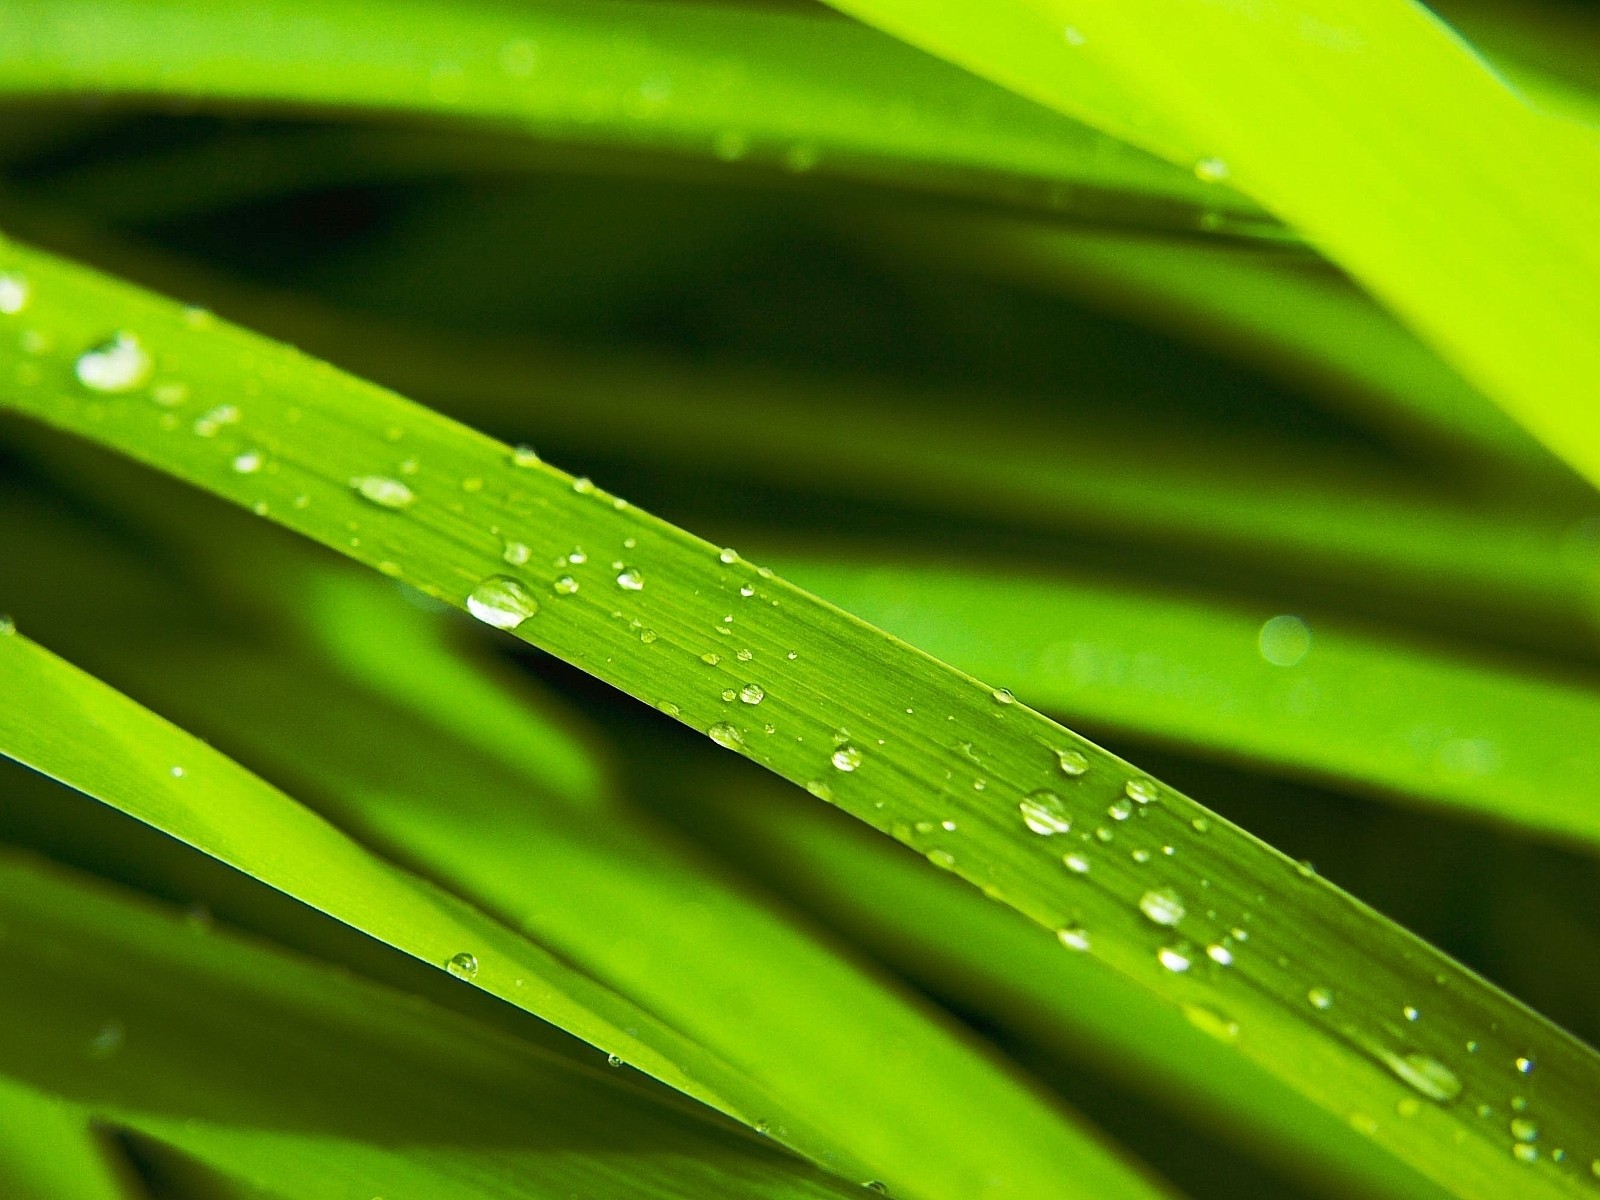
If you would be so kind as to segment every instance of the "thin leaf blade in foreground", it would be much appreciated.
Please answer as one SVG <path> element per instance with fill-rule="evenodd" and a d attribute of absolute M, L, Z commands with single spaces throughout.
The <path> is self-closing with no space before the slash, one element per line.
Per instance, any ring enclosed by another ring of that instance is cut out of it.
<path fill-rule="evenodd" d="M 546 648 L 902 840 L 1061 938 L 1064 953 L 1083 953 L 1170 1005 L 1211 1011 L 1218 1032 L 1269 1076 L 1369 1134 L 1372 1146 L 1460 1196 L 1561 1196 L 1589 1188 L 1578 1167 L 1600 1154 L 1600 1118 L 1586 1100 L 1600 1088 L 1600 1058 L 1468 972 L 1240 830 L 996 690 L 951 670 L 752 565 L 510 448 L 272 343 L 31 250 L 12 246 L 0 265 L 29 280 L 31 301 L 18 315 L 37 354 L 0 347 L 0 365 L 18 374 L 7 407 L 107 445 L 263 514 Z M 1513 1156 L 1500 1119 L 1513 1094 L 1535 1113 L 1562 1159 Z M 1014 1163 L 1019 1196 L 1056 1190 L 1059 1156 L 1040 1146 L 1036 1167 Z M 527 569 L 507 574 L 506 537 L 531 547 Z M 1410 1026 L 1398 1015 L 1410 1004 L 1436 1013 L 1429 1024 Z M 1531 1077 L 1516 1064 L 1539 1060 Z"/>

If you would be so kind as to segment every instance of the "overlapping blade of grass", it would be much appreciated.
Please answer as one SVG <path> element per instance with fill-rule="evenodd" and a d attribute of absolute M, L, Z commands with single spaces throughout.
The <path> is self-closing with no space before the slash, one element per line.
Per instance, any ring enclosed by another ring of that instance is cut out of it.
<path fill-rule="evenodd" d="M 277 1194 L 316 1200 L 378 1195 L 563 1200 L 572 1195 L 685 1200 L 720 1194 L 782 1198 L 841 1196 L 857 1191 L 660 1092 L 648 1094 L 600 1066 L 586 1070 L 456 1014 L 214 929 L 200 933 L 180 916 L 11 855 L 0 856 L 0 915 L 10 935 L 0 943 L 0 1073 L 51 1095 L 75 1115 L 127 1127 Z M 30 1159 L 49 1153 L 47 1140 L 27 1148 Z M 51 1191 L 48 1200 L 67 1200 L 72 1192 Z"/>
<path fill-rule="evenodd" d="M 525 711 L 464 730 L 463 721 L 506 705 L 476 672 L 444 649 L 438 617 L 407 607 L 384 581 L 315 572 L 246 520 L 188 522 L 160 510 L 173 502 L 165 489 L 147 500 L 123 494 L 122 517 L 183 534 L 184 562 L 208 564 L 179 587 L 209 592 L 212 608 L 250 611 L 246 627 L 288 625 L 279 609 L 296 611 L 315 641 L 207 638 L 200 630 L 178 642 L 150 617 L 93 622 L 93 607 L 37 589 L 21 611 L 88 655 L 92 665 L 198 733 L 269 771 L 339 825 L 506 921 L 744 1072 L 778 1107 L 763 1116 L 776 1138 L 789 1137 L 784 1111 L 825 1112 L 819 1123 L 844 1151 L 832 1158 L 872 1164 L 861 1173 L 913 1178 L 916 1171 L 895 1162 L 896 1146 L 930 1164 L 966 1165 L 969 1187 L 1022 1136 L 1077 1159 L 1097 1151 L 1063 1144 L 1050 1114 L 919 1007 L 898 996 L 787 916 L 738 888 L 653 823 L 615 803 L 593 797 L 579 816 L 545 803 L 547 755 L 525 769 L 518 738 L 550 743 L 560 735 Z M 43 561 L 72 561 L 72 522 L 31 520 L 18 542 Z M 231 702 L 220 709 L 209 680 L 228 679 Z M 262 577 L 275 580 L 271 596 L 251 595 Z M 993 1125 L 981 1140 L 960 1133 Z M 121 610 L 109 585 L 101 598 Z"/>
<path fill-rule="evenodd" d="M 31 334 L 3 363 L 17 381 L 6 406 L 116 449 L 263 514 L 552 651 L 914 847 L 1060 938 L 1064 953 L 1083 953 L 1162 1003 L 1189 1010 L 1279 1084 L 1356 1123 L 1374 1149 L 1460 1195 L 1565 1195 L 1586 1188 L 1578 1165 L 1600 1154 L 1600 1128 L 1583 1098 L 1600 1086 L 1600 1058 L 1480 980 L 1230 824 L 990 687 L 950 670 L 747 563 L 637 510 L 622 500 L 385 392 L 220 322 L 33 251 L 10 247 L 2 266 L 32 289 L 15 315 Z M 1514 1095 L 1562 1157 L 1510 1152 L 1502 1114 Z M 1405 1021 L 1408 1004 L 1435 1014 L 1425 1025 Z M 530 547 L 525 563 L 507 562 L 511 540 Z"/>
<path fill-rule="evenodd" d="M 737 1096 L 740 1115 L 856 1180 L 883 1175 L 908 1195 L 940 1195 L 950 1188 L 1034 1195 L 1061 1162 L 1075 1163 L 1091 1192 L 1155 1196 L 1104 1150 L 928 1016 L 783 916 L 731 886 L 666 834 L 615 806 L 582 814 L 541 802 L 543 770 L 522 771 L 503 724 L 463 736 L 439 713 L 483 694 L 459 664 L 438 678 L 428 703 L 405 692 L 405 707 L 390 706 L 283 645 L 232 645 L 201 634 L 175 641 L 151 621 L 114 619 L 80 638 L 95 660 L 222 746 L 236 747 L 312 796 L 334 822 L 497 915 L 600 985 L 570 988 L 571 968 L 543 976 L 569 1003 L 549 1006 L 529 987 L 512 990 L 511 999 L 604 1046 L 606 1009 L 584 1027 L 571 1024 L 572 1005 L 621 997 L 694 1050 L 678 1061 L 678 1074 L 701 1079 L 703 1093 Z M 316 576 L 297 587 L 306 567 L 245 539 L 220 554 L 304 604 L 356 673 L 394 692 L 395 667 L 371 667 L 374 650 L 441 656 L 430 621 L 366 587 Z M 118 775 L 75 776 L 65 755 L 24 735 L 2 748 L 144 819 L 151 819 L 119 781 L 141 775 L 141 762 L 124 762 Z M 345 919 L 341 906 L 274 871 L 261 851 L 292 853 L 297 812 L 281 797 L 277 813 L 258 827 L 256 854 L 229 860 Z M 209 798 L 162 826 L 203 845 L 191 830 L 217 807 Z M 94 614 L 69 602 L 45 621 L 68 630 Z M 41 558 L 69 561 L 73 552 L 36 536 L 28 541 Z M 405 950 L 403 914 L 373 932 Z M 226 680 L 236 700 L 220 712 L 206 680 Z M 45 710 L 64 742 L 80 734 L 69 715 Z"/>
<path fill-rule="evenodd" d="M 538 343 L 463 336 L 366 319 L 298 297 L 240 285 L 194 264 L 118 239 L 45 222 L 50 238 L 177 294 L 206 296 L 237 318 L 363 375 L 427 400 L 476 427 L 549 439 L 578 451 L 714 476 L 735 485 L 827 490 L 836 495 L 1003 523 L 1029 531 L 1087 533 L 1129 544 L 1170 547 L 1351 602 L 1438 614 L 1438 595 L 1449 594 L 1454 619 L 1475 611 L 1515 612 L 1517 623 L 1581 629 L 1593 623 L 1595 568 L 1582 552 L 1585 507 L 1562 499 L 1543 512 L 1493 493 L 1464 502 L 1419 477 L 1313 447 L 1167 422 L 1158 451 L 1148 438 L 1147 422 L 1080 417 L 1065 431 L 1055 422 L 993 422 L 972 415 L 994 401 L 982 391 L 904 390 L 876 380 L 721 367 L 662 356 L 583 352 Z"/>
<path fill-rule="evenodd" d="M 131 1189 L 106 1145 L 103 1133 L 93 1128 L 85 1113 L 0 1075 L 0 1192 L 10 1200 L 136 1200 L 138 1193 Z"/>
<path fill-rule="evenodd" d="M 1217 601 L 1160 594 L 1109 581 L 901 562 L 833 560 L 802 551 L 776 557 L 789 578 L 894 634 L 978 676 L 1007 679 L 1027 702 L 1067 719 L 1236 761 L 1268 764 L 1297 774 L 1541 833 L 1600 853 L 1600 815 L 1585 798 L 1600 769 L 1600 691 L 1591 679 L 1558 677 L 1330 620 Z"/>
<path fill-rule="evenodd" d="M 413 0 L 384 4 L 377 20 L 369 4 L 282 0 L 224 7 L 197 0 L 27 0 L 0 13 L 0 91 L 16 96 L 92 91 L 220 103 L 287 103 L 489 122 L 567 143 L 669 152 L 705 161 L 747 161 L 794 173 L 826 173 L 951 191 L 1089 216 L 1194 229 L 1204 216 L 1208 227 L 1279 237 L 1282 229 L 1246 200 L 1201 187 L 1187 173 L 849 23 L 808 14 L 618 0 L 546 0 L 522 6 Z"/>
<path fill-rule="evenodd" d="M 1085 298 L 1152 324 L 1169 327 L 1213 351 L 1237 356 L 1394 434 L 1410 446 L 1425 446 L 1501 476 L 1509 464 L 1521 468 L 1519 480 L 1551 476 L 1554 462 L 1548 451 L 1426 348 L 1411 333 L 1321 261 L 1305 255 L 1173 239 L 1133 238 L 1089 230 L 1050 229 L 1029 221 L 966 219 L 959 222 L 923 216 L 880 222 L 884 237 L 907 243 L 916 252 L 960 261 L 973 271 L 1015 279 Z"/>
<path fill-rule="evenodd" d="M 1511 415 L 1592 481 L 1600 480 L 1600 410 L 1585 400 L 1600 384 L 1600 239 L 1594 234 L 1600 205 L 1600 151 L 1591 131 L 1532 110 L 1423 7 L 1405 0 L 1297 0 L 1267 9 L 1172 0 L 1008 0 L 980 5 L 962 0 L 832 0 L 837 7 L 1043 103 L 1194 169 L 1200 177 L 1228 180 L 1280 216 L 1365 286 Z"/>

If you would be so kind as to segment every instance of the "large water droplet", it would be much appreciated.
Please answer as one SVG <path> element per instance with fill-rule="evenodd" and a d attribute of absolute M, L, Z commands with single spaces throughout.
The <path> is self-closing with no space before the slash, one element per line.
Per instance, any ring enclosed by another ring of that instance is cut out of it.
<path fill-rule="evenodd" d="M 1184 904 L 1176 892 L 1170 888 L 1148 890 L 1139 899 L 1139 908 L 1149 920 L 1156 924 L 1169 927 L 1175 926 L 1184 918 L 1186 911 Z"/>
<path fill-rule="evenodd" d="M 716 744 L 726 749 L 735 750 L 742 748 L 744 741 L 743 735 L 739 729 L 728 723 L 723 722 L 712 725 L 708 731 L 708 737 Z"/>
<path fill-rule="evenodd" d="M 512 565 L 524 565 L 531 559 L 532 550 L 527 544 L 514 540 L 505 542 L 502 557 L 505 562 Z"/>
<path fill-rule="evenodd" d="M 1068 833 L 1071 828 L 1071 819 L 1060 797 L 1049 789 L 1038 789 L 1020 801 L 1018 807 L 1027 828 L 1036 834 L 1047 836 Z"/>
<path fill-rule="evenodd" d="M 486 578 L 467 596 L 467 606 L 470 613 L 480 621 L 500 629 L 514 630 L 538 612 L 538 603 L 520 582 L 507 576 L 498 575 Z"/>
<path fill-rule="evenodd" d="M 552 585 L 553 590 L 559 595 L 571 595 L 579 592 L 580 584 L 573 576 L 568 575 L 557 578 Z"/>
<path fill-rule="evenodd" d="M 1399 1079 L 1427 1098 L 1443 1103 L 1453 1101 L 1462 1092 L 1462 1084 L 1453 1070 L 1432 1056 L 1420 1053 L 1398 1055 L 1385 1053 L 1381 1060 Z"/>
<path fill-rule="evenodd" d="M 262 454 L 258 451 L 251 450 L 236 455 L 232 461 L 232 468 L 236 473 L 245 474 L 253 474 L 259 471 L 263 465 L 264 461 Z"/>
<path fill-rule="evenodd" d="M 1166 969 L 1175 973 L 1188 972 L 1192 962 L 1191 954 L 1186 947 L 1164 946 L 1157 951 L 1158 962 Z"/>
<path fill-rule="evenodd" d="M 758 705 L 765 699 L 765 691 L 760 685 L 753 683 L 748 683 L 739 691 L 739 698 L 743 703 L 751 705 Z"/>
<path fill-rule="evenodd" d="M 1277 615 L 1262 624 L 1258 633 L 1258 650 L 1262 658 L 1269 663 L 1283 667 L 1292 667 L 1304 659 L 1311 646 L 1312 639 L 1309 627 L 1301 618 L 1291 615 Z"/>
<path fill-rule="evenodd" d="M 831 756 L 832 765 L 841 772 L 853 772 L 862 764 L 863 757 L 860 751 L 852 745 L 845 744 L 835 750 Z"/>
<path fill-rule="evenodd" d="M 1539 1148 L 1531 1143 L 1519 1142 L 1513 1144 L 1511 1150 L 1514 1157 L 1519 1161 L 1526 1163 L 1537 1162 L 1540 1156 Z"/>
<path fill-rule="evenodd" d="M 644 587 L 644 581 L 640 572 L 635 567 L 626 567 L 617 575 L 616 580 L 617 585 L 625 590 L 634 591 L 641 591 Z"/>
<path fill-rule="evenodd" d="M 1087 874 L 1091 868 L 1090 861 L 1082 855 L 1074 853 L 1069 853 L 1063 857 L 1063 863 L 1069 870 L 1076 874 Z"/>
<path fill-rule="evenodd" d="M 998 688 L 993 690 L 991 694 L 994 700 L 999 703 L 1005 705 L 1011 705 L 1015 703 L 1015 698 L 1013 694 L 1009 689 L 1003 688 Z"/>
<path fill-rule="evenodd" d="M 476 977 L 479 967 L 478 960 L 474 954 L 467 952 L 461 952 L 454 955 L 447 963 L 447 969 L 451 975 L 464 980 L 470 980 Z"/>
<path fill-rule="evenodd" d="M 1082 926 L 1072 925 L 1058 930 L 1057 935 L 1059 941 L 1068 948 L 1077 951 L 1089 951 L 1091 944 L 1089 934 Z"/>
<path fill-rule="evenodd" d="M 352 477 L 350 486 L 366 500 L 382 508 L 398 510 L 405 508 L 414 502 L 414 492 L 405 484 L 389 477 L 374 475 Z"/>
<path fill-rule="evenodd" d="M 1058 761 L 1061 772 L 1067 776 L 1076 777 L 1085 774 L 1089 768 L 1089 760 L 1081 751 L 1074 749 L 1057 750 Z"/>
<path fill-rule="evenodd" d="M 539 465 L 541 460 L 533 447 L 526 444 L 518 444 L 512 448 L 509 458 L 512 465 L 521 468 L 531 468 Z"/>
<path fill-rule="evenodd" d="M 1132 813 L 1132 806 L 1125 800 L 1119 800 L 1108 806 L 1107 813 L 1113 820 L 1125 821 Z"/>
<path fill-rule="evenodd" d="M 120 330 L 109 340 L 83 353 L 76 361 L 75 374 L 81 385 L 93 391 L 110 394 L 124 393 L 137 389 L 147 381 L 152 369 L 151 357 L 135 334 Z"/>
<path fill-rule="evenodd" d="M 1125 784 L 1124 793 L 1128 799 L 1140 805 L 1146 805 L 1154 801 L 1158 795 L 1158 790 L 1152 782 L 1144 779 L 1131 779 Z"/>
<path fill-rule="evenodd" d="M 1531 1057 L 1521 1056 L 1516 1059 L 1514 1064 L 1518 1072 L 1525 1075 L 1530 1074 L 1534 1071 L 1536 1063 Z"/>

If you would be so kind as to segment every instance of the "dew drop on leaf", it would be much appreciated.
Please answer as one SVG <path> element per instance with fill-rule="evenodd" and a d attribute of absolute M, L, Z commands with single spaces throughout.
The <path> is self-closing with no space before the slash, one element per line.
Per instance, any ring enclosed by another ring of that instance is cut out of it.
<path fill-rule="evenodd" d="M 723 722 L 712 725 L 708 731 L 708 737 L 715 743 L 725 749 L 736 750 L 741 749 L 745 741 L 739 729 L 728 723 Z"/>
<path fill-rule="evenodd" d="M 1157 958 L 1160 965 L 1169 971 L 1176 973 L 1183 973 L 1189 970 L 1192 960 L 1189 952 L 1184 947 L 1164 946 L 1157 951 Z"/>
<path fill-rule="evenodd" d="M 467 607 L 470 613 L 479 620 L 498 629 L 514 630 L 538 612 L 538 603 L 520 582 L 507 576 L 497 575 L 486 578 L 476 586 L 467 598 Z"/>
<path fill-rule="evenodd" d="M 350 482 L 351 487 L 363 498 L 373 504 L 383 508 L 394 510 L 404 509 L 414 502 L 414 493 L 406 484 L 385 476 L 368 475 L 353 477 Z"/>
<path fill-rule="evenodd" d="M 238 474 L 252 474 L 258 472 L 263 464 L 263 456 L 257 451 L 247 451 L 237 455 L 232 461 L 232 469 Z"/>
<path fill-rule="evenodd" d="M 541 461 L 537 453 L 532 446 L 525 444 L 518 444 L 511 449 L 509 458 L 512 465 L 521 468 L 530 468 L 539 465 Z"/>
<path fill-rule="evenodd" d="M 1062 945 L 1076 951 L 1089 951 L 1091 944 L 1089 934 L 1082 926 L 1073 925 L 1061 928 L 1057 932 L 1057 936 Z"/>
<path fill-rule="evenodd" d="M 1139 899 L 1139 908 L 1149 920 L 1158 925 L 1169 927 L 1175 926 L 1186 916 L 1186 909 L 1179 895 L 1171 888 L 1147 890 Z"/>
<path fill-rule="evenodd" d="M 1537 1123 L 1527 1117 L 1516 1117 L 1509 1122 L 1509 1129 L 1513 1137 L 1522 1142 L 1532 1142 L 1538 1140 L 1540 1133 Z"/>
<path fill-rule="evenodd" d="M 136 335 L 120 330 L 108 340 L 84 352 L 76 361 L 75 374 L 80 383 L 89 390 L 106 394 L 119 394 L 135 390 L 146 382 L 152 370 L 152 359 Z"/>
<path fill-rule="evenodd" d="M 1027 828 L 1040 836 L 1050 836 L 1069 832 L 1071 828 L 1070 817 L 1060 797 L 1049 789 L 1038 789 L 1020 801 L 1018 807 Z"/>
<path fill-rule="evenodd" d="M 461 952 L 456 954 L 448 961 L 447 966 L 449 973 L 459 979 L 470 980 L 476 977 L 479 967 L 478 961 L 475 955 L 468 952 Z"/>
<path fill-rule="evenodd" d="M 1326 988 L 1314 987 L 1307 991 L 1306 996 L 1309 1003 L 1318 1010 L 1325 1010 L 1332 1006 L 1333 1000 L 1331 993 Z"/>
<path fill-rule="evenodd" d="M 525 565 L 531 557 L 531 548 L 524 543 L 517 541 L 506 541 L 502 556 L 505 562 L 512 565 Z"/>
<path fill-rule="evenodd" d="M 765 699 L 765 691 L 759 684 L 751 683 L 746 685 L 739 691 L 739 699 L 744 703 L 750 705 L 758 705 Z"/>
<path fill-rule="evenodd" d="M 625 590 L 632 591 L 641 591 L 644 587 L 643 577 L 635 567 L 627 567 L 620 572 L 616 578 L 617 585 Z"/>
<path fill-rule="evenodd" d="M 552 585 L 553 590 L 559 595 L 572 595 L 579 591 L 580 584 L 573 576 L 568 575 L 557 578 Z"/>
<path fill-rule="evenodd" d="M 1072 777 L 1082 776 L 1089 768 L 1089 760 L 1081 751 L 1074 749 L 1057 750 L 1059 768 L 1063 774 Z"/>
<path fill-rule="evenodd" d="M 1013 694 L 1009 689 L 1003 688 L 997 688 L 992 691 L 992 696 L 995 701 L 1003 705 L 1011 705 L 1015 703 L 1015 698 Z"/>
<path fill-rule="evenodd" d="M 1069 870 L 1076 874 L 1087 874 L 1091 868 L 1090 860 L 1080 854 L 1072 853 L 1064 856 L 1063 863 Z"/>
<path fill-rule="evenodd" d="M 852 745 L 846 744 L 835 750 L 831 757 L 831 762 L 836 769 L 842 772 L 854 772 L 862 763 L 863 757 L 860 751 Z"/>
<path fill-rule="evenodd" d="M 1132 779 L 1125 784 L 1124 793 L 1127 798 L 1137 804 L 1144 805 L 1151 803 L 1157 798 L 1158 792 L 1154 784 L 1147 780 L 1141 779 Z"/>

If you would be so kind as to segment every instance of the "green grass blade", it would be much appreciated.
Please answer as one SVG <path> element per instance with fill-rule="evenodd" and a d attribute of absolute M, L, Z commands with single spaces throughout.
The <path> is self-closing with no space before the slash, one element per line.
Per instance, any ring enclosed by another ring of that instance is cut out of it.
<path fill-rule="evenodd" d="M 1038 577 L 903 562 L 865 564 L 781 552 L 775 557 L 793 580 L 896 635 L 978 676 L 1009 679 L 1023 700 L 1066 719 L 1235 761 L 1264 764 L 1297 774 L 1538 833 L 1600 853 L 1600 815 L 1585 800 L 1591 781 L 1600 775 L 1600 693 L 1591 681 L 1566 679 L 1428 646 L 1333 620 L 1139 590 L 1124 582 Z"/>
<path fill-rule="evenodd" d="M 192 0 L 30 0 L 0 13 L 0 88 L 16 96 L 92 91 L 222 102 L 290 104 L 490 123 L 577 145 L 660 151 L 709 162 L 747 161 L 771 171 L 816 172 L 947 191 L 1085 215 L 1195 228 L 1204 213 L 1231 230 L 1273 233 L 1279 228 L 1248 201 L 1201 187 L 1186 172 L 848 23 L 807 14 L 618 0 L 526 4 L 386 2 L 380 21 L 365 3 L 282 0 L 230 8 Z"/>
<path fill-rule="evenodd" d="M 129 1184 L 123 1164 L 117 1164 L 103 1137 L 80 1110 L 0 1076 L 0 1192 L 10 1200 L 137 1200 L 138 1194 Z"/>
<path fill-rule="evenodd" d="M 22 322 L 41 336 L 7 405 L 198 484 L 542 646 L 909 844 L 1044 928 L 1167 1004 L 1206 1009 L 1240 1054 L 1319 1105 L 1358 1120 L 1373 1145 L 1461 1196 L 1563 1196 L 1588 1187 L 1577 1171 L 1600 1147 L 1600 1126 L 1587 1098 L 1600 1086 L 1600 1058 L 1444 957 L 1228 823 L 995 690 L 941 665 L 738 558 L 460 425 L 240 330 L 38 253 L 13 247 L 5 258 L 34 288 Z M 1512 1155 L 1502 1123 L 1476 1114 L 1502 1111 L 1513 1093 L 1540 1115 L 1546 1139 L 1568 1154 L 1531 1161 Z M 530 544 L 529 569 L 507 574 L 506 538 Z M 151 377 L 109 390 L 143 359 L 150 355 Z M 1413 1027 L 1399 1015 L 1408 1003 L 1437 1014 Z M 98 347 L 112 328 L 135 331 L 109 349 Z M 1091 861 L 1088 873 L 1064 864 L 1063 849 Z M 1041 1178 L 1054 1178 L 1053 1155 L 1041 1147 Z M 1374 1108 L 1403 1117 L 1385 1124 Z"/>
<path fill-rule="evenodd" d="M 833 5 L 1039 101 L 1212 177 L 1224 177 L 1279 215 L 1361 283 L 1532 433 L 1591 480 L 1600 480 L 1600 410 L 1585 400 L 1600 384 L 1600 240 L 1595 237 L 1600 151 L 1591 132 L 1531 109 L 1422 6 L 1403 0 L 1302 0 L 1259 13 L 1248 7 L 1165 0 L 1015 0 L 979 5 L 964 0 L 839 0 Z"/>
<path fill-rule="evenodd" d="M 666 1080 L 715 1102 L 853 1179 L 883 1176 L 911 1195 L 998 1188 L 997 1195 L 1036 1193 L 1064 1161 L 1086 1182 L 1060 1185 L 1063 1195 L 1162 1195 L 929 1017 L 760 903 L 751 903 L 625 811 L 571 815 L 533 803 L 537 784 L 474 760 L 430 707 L 423 720 L 364 699 L 283 649 L 210 649 L 198 638 L 155 659 L 126 650 L 161 638 L 149 625 L 109 624 L 100 653 L 222 741 L 317 787 L 337 824 L 397 853 L 556 951 L 560 959 L 523 958 L 531 986 L 490 989 L 658 1075 L 660 1055 L 636 1059 L 615 1045 L 618 1025 L 647 1026 L 675 1067 Z M 48 772 L 434 964 L 415 947 L 416 925 L 403 905 L 428 889 L 395 878 L 385 890 L 348 868 L 355 845 L 324 837 L 346 862 L 326 861 L 303 831 L 316 821 L 282 796 L 252 817 L 186 767 L 172 792 L 192 797 L 182 811 L 163 819 L 137 800 L 139 781 L 166 786 L 161 743 L 177 732 L 14 635 L 0 649 L 0 677 L 13 694 L 45 697 L 66 676 L 81 702 L 56 708 L 45 702 L 0 737 L 0 750 Z M 362 588 L 323 581 L 308 589 L 312 610 L 344 612 L 393 656 L 428 647 L 436 634 Z M 113 741 L 104 770 L 87 768 L 70 754 L 90 713 L 101 727 L 135 731 Z M 219 718 L 212 692 L 196 693 L 193 680 L 227 679 L 240 698 Z M 250 550 L 253 566 L 285 581 L 293 572 Z M 185 761 L 217 756 L 183 734 Z M 119 752 L 117 744 L 156 748 L 154 762 Z M 456 935 L 458 944 L 481 931 L 468 920 Z M 810 1022 L 837 1008 L 823 1035 Z M 265 789 L 233 767 L 233 783 Z M 319 698 L 314 710 L 302 703 L 308 686 Z M 400 910 L 370 916 L 384 899 Z M 447 674 L 443 701 L 459 698 Z M 242 853 L 231 839 L 242 834 L 252 845 Z M 5 650 L 22 664 L 6 674 Z M 861 1063 L 874 1063 L 870 1080 L 860 1080 Z"/>
<path fill-rule="evenodd" d="M 600 1066 L 585 1069 L 410 997 L 236 938 L 218 928 L 200 934 L 180 917 L 9 855 L 0 858 L 0 917 L 12 935 L 0 944 L 0 1071 L 60 1098 L 81 1114 L 128 1127 L 281 1194 L 318 1200 L 378 1195 L 435 1196 L 452 1200 L 563 1200 L 576 1193 L 603 1199 L 687 1200 L 712 1195 L 787 1198 L 842 1196 L 856 1191 L 670 1097 L 642 1092 Z M 39 964 L 49 963 L 47 984 L 41 987 Z"/>

